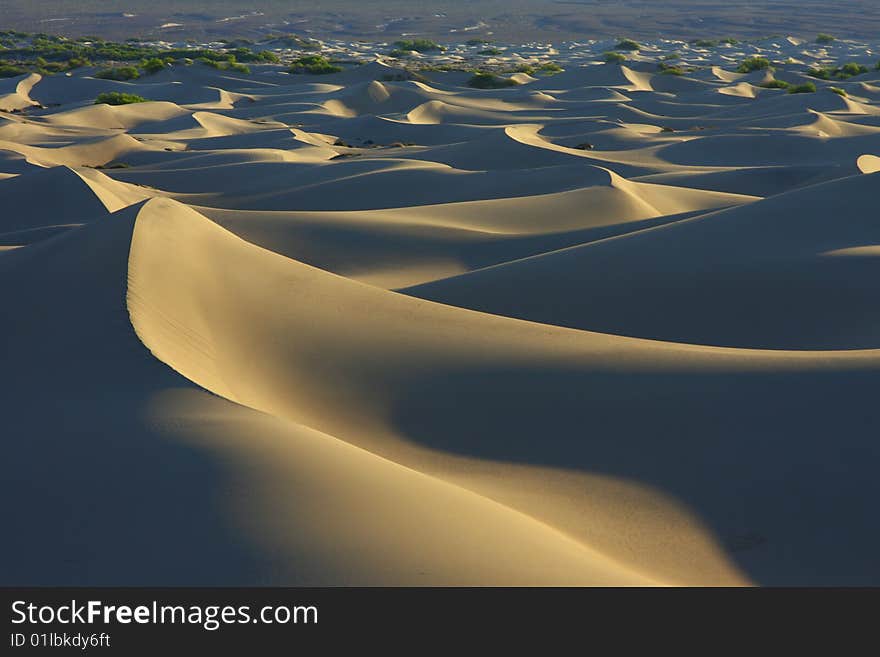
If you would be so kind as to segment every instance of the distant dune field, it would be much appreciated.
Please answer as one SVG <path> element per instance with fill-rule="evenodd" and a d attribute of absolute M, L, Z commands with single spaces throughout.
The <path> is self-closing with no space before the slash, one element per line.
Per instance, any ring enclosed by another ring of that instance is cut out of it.
<path fill-rule="evenodd" d="M 880 331 L 880 72 L 876 46 L 846 39 L 827 44 L 785 38 L 705 46 L 656 39 L 605 63 L 616 42 L 500 48 L 497 54 L 476 55 L 477 46 L 420 56 L 417 73 L 370 45 L 350 49 L 373 61 L 324 75 L 290 74 L 282 64 L 252 64 L 250 73 L 180 60 L 130 82 L 99 78 L 90 66 L 51 76 L 31 73 L 0 80 L 0 407 L 3 442 L 0 583 L 7 585 L 879 585 Z M 489 81 L 454 67 L 467 56 L 492 57 L 500 76 Z M 114 91 L 145 102 L 96 105 L 97 96 Z M 862 66 L 849 77 L 833 65 L 852 61 Z M 806 72 L 824 65 L 828 80 Z"/>
<path fill-rule="evenodd" d="M 423 36 L 451 42 L 473 37 L 489 37 L 505 42 L 521 42 L 630 36 L 642 38 L 671 38 L 756 37 L 777 34 L 813 35 L 819 32 L 841 32 L 855 38 L 874 39 L 880 31 L 880 6 L 873 0 L 670 0 L 662 2 L 654 0 L 434 0 L 422 3 L 401 0 L 264 0 L 257 4 L 240 0 L 128 0 L 124 3 L 108 3 L 101 0 L 53 0 L 47 3 L 30 0 L 3 0 L 3 27 L 78 36 L 94 34 L 105 38 L 164 37 L 172 40 L 254 36 L 270 31 L 302 33 L 322 38 L 394 40 L 403 36 Z"/>

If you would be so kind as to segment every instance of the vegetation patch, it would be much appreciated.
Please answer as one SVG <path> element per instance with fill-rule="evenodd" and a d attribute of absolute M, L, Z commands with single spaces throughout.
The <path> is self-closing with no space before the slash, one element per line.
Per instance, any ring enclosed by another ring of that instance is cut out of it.
<path fill-rule="evenodd" d="M 121 105 L 145 102 L 149 100 L 138 95 L 119 92 L 106 92 L 98 95 L 94 103 L 95 104 Z"/>
<path fill-rule="evenodd" d="M 534 72 L 536 72 L 551 75 L 562 72 L 564 69 L 556 63 L 552 61 L 548 61 L 540 64 L 533 68 Z"/>
<path fill-rule="evenodd" d="M 247 46 L 247 40 L 228 41 L 225 49 L 189 48 L 167 48 L 145 44 L 134 38 L 122 43 L 107 41 L 97 37 L 83 37 L 72 39 L 62 36 L 45 34 L 25 35 L 4 43 L 3 54 L 14 65 L 46 74 L 58 73 L 89 65 L 93 62 L 107 64 L 105 71 L 122 68 L 116 64 L 129 63 L 132 68 L 137 61 L 147 74 L 160 70 L 159 62 L 166 64 L 177 60 L 195 59 L 219 62 L 255 62 L 276 63 L 280 61 L 277 55 L 269 51 L 255 51 Z"/>
<path fill-rule="evenodd" d="M 517 86 L 517 82 L 509 78 L 505 78 L 488 72 L 477 72 L 467 83 L 469 87 L 480 89 L 498 89 Z"/>
<path fill-rule="evenodd" d="M 28 73 L 28 70 L 19 66 L 9 64 L 1 60 L 0 61 L 0 78 L 5 78 L 14 77 Z"/>
<path fill-rule="evenodd" d="M 790 85 L 786 81 L 778 80 L 775 79 L 758 85 L 763 88 L 774 89 L 788 89 Z"/>
<path fill-rule="evenodd" d="M 869 70 L 866 66 L 853 62 L 848 63 L 834 68 L 826 67 L 809 68 L 806 75 L 819 79 L 826 80 L 837 79 L 842 80 L 846 79 L 869 72 Z"/>
<path fill-rule="evenodd" d="M 620 63 L 624 62 L 628 59 L 624 54 L 617 52 L 609 51 L 604 53 L 603 57 L 606 62 L 611 63 Z"/>
<path fill-rule="evenodd" d="M 667 75 L 671 75 L 680 76 L 685 74 L 685 70 L 680 66 L 667 64 L 663 62 L 658 62 L 658 69 L 661 74 Z"/>
<path fill-rule="evenodd" d="M 165 69 L 174 59 L 168 58 L 161 59 L 157 57 L 146 59 L 141 62 L 141 69 L 147 74 L 153 74 Z"/>
<path fill-rule="evenodd" d="M 767 58 L 758 56 L 753 56 L 742 61 L 737 69 L 737 72 L 742 73 L 747 73 L 759 70 L 765 70 L 770 68 L 770 62 Z"/>
<path fill-rule="evenodd" d="M 440 45 L 435 42 L 428 39 L 413 39 L 409 40 L 399 40 L 394 43 L 397 49 L 408 51 L 414 51 L 423 53 L 427 52 L 442 51 L 446 49 L 445 47 Z"/>
<path fill-rule="evenodd" d="M 790 86 L 788 90 L 789 94 L 814 93 L 817 91 L 815 84 L 810 82 L 798 85 Z"/>
<path fill-rule="evenodd" d="M 342 67 L 332 63 L 322 55 L 308 55 L 300 57 L 292 62 L 288 72 L 292 74 L 310 74 L 315 75 L 336 73 L 344 70 Z"/>
<path fill-rule="evenodd" d="M 137 68 L 133 66 L 126 66 L 122 67 L 113 67 L 100 70 L 95 73 L 93 77 L 101 79 L 106 79 L 110 80 L 123 81 L 133 80 L 139 78 L 140 74 Z"/>
<path fill-rule="evenodd" d="M 199 58 L 198 61 L 212 68 L 224 71 L 234 71 L 246 74 L 250 74 L 251 70 L 247 65 L 236 61 L 234 55 L 228 55 L 226 60 L 216 60 L 205 58 Z"/>
<path fill-rule="evenodd" d="M 828 44 L 832 43 L 836 40 L 834 36 L 824 33 L 820 33 L 816 38 L 816 43 L 821 44 Z"/>
<path fill-rule="evenodd" d="M 642 48 L 639 43 L 631 39 L 622 39 L 615 45 L 614 50 L 633 51 L 638 51 Z"/>

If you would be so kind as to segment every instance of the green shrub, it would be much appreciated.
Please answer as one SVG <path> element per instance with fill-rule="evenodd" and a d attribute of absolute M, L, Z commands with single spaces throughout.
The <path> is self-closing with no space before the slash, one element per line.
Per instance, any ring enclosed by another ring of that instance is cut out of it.
<path fill-rule="evenodd" d="M 278 56 L 270 51 L 264 51 L 256 52 L 246 47 L 238 47 L 227 51 L 227 55 L 234 57 L 234 61 L 255 63 L 260 62 L 277 63 L 281 61 Z"/>
<path fill-rule="evenodd" d="M 467 82 L 468 86 L 479 89 L 496 89 L 517 86 L 517 82 L 508 78 L 504 78 L 494 74 L 485 72 L 478 72 Z"/>
<path fill-rule="evenodd" d="M 5 64 L 0 64 L 0 78 L 16 77 L 17 76 L 22 75 L 28 72 L 27 70 L 21 67 L 13 65 Z"/>
<path fill-rule="evenodd" d="M 845 79 L 866 73 L 870 70 L 867 67 L 854 62 L 849 62 L 847 64 L 833 68 L 824 67 L 818 68 L 808 68 L 807 75 L 821 80 L 840 79 Z"/>
<path fill-rule="evenodd" d="M 611 63 L 621 63 L 627 60 L 626 56 L 618 52 L 609 51 L 604 53 L 603 57 L 606 62 Z"/>
<path fill-rule="evenodd" d="M 118 92 L 106 92 L 98 95 L 94 103 L 95 104 L 121 105 L 145 102 L 149 100 L 138 95 Z"/>
<path fill-rule="evenodd" d="M 200 58 L 197 60 L 206 65 L 216 69 L 224 71 L 231 70 L 246 74 L 250 74 L 250 68 L 245 64 L 235 61 L 235 55 L 228 54 L 226 60 L 214 60 L 206 58 Z"/>
<path fill-rule="evenodd" d="M 423 52 L 442 51 L 446 48 L 428 39 L 413 39 L 411 40 L 400 40 L 395 42 L 394 45 L 401 50 Z"/>
<path fill-rule="evenodd" d="M 763 88 L 774 89 L 788 89 L 790 85 L 784 81 L 774 79 L 764 83 L 758 85 Z"/>
<path fill-rule="evenodd" d="M 672 52 L 665 55 L 660 59 L 663 61 L 669 61 L 678 60 L 681 58 L 680 53 L 676 52 Z"/>
<path fill-rule="evenodd" d="M 551 61 L 547 61 L 542 63 L 535 68 L 535 71 L 549 74 L 553 74 L 558 73 L 563 71 L 564 69 L 556 63 Z"/>
<path fill-rule="evenodd" d="M 819 44 L 829 44 L 835 41 L 835 37 L 828 34 L 820 33 L 817 37 L 815 41 Z"/>
<path fill-rule="evenodd" d="M 838 87 L 830 86 L 832 87 L 828 87 L 828 90 L 841 96 L 846 97 L 848 96 L 847 92 L 843 89 Z"/>
<path fill-rule="evenodd" d="M 67 68 L 70 70 L 91 65 L 91 61 L 86 58 L 82 57 L 71 57 L 67 62 Z"/>
<path fill-rule="evenodd" d="M 679 76 L 684 75 L 685 71 L 680 66 L 672 65 L 667 64 L 663 62 L 658 62 L 658 68 L 660 73 L 666 75 L 674 75 Z"/>
<path fill-rule="evenodd" d="M 492 47 L 494 48 L 489 48 L 482 50 L 477 53 L 478 55 L 491 56 L 497 56 L 503 54 L 502 50 Z"/>
<path fill-rule="evenodd" d="M 157 57 L 142 60 L 141 67 L 145 73 L 150 74 L 156 73 L 164 69 L 167 65 L 165 61 Z"/>
<path fill-rule="evenodd" d="M 126 66 L 122 67 L 113 67 L 104 69 L 99 71 L 94 74 L 94 77 L 102 79 L 107 79 L 119 81 L 124 81 L 136 79 L 140 77 L 138 69 L 132 66 Z"/>
<path fill-rule="evenodd" d="M 641 47 L 639 43 L 631 39 L 622 39 L 615 45 L 614 50 L 634 51 L 638 51 Z"/>
<path fill-rule="evenodd" d="M 696 39 L 689 42 L 696 47 L 705 48 L 711 48 L 719 46 L 719 42 L 714 40 L 700 39 Z"/>
<path fill-rule="evenodd" d="M 788 91 L 790 94 L 813 93 L 817 91 L 815 84 L 811 83 L 806 83 L 798 85 L 789 87 Z"/>
<path fill-rule="evenodd" d="M 292 74 L 303 74 L 303 73 L 316 75 L 321 74 L 329 74 L 339 72 L 345 69 L 332 63 L 324 57 L 320 55 L 309 55 L 302 56 L 292 62 L 288 72 Z"/>
<path fill-rule="evenodd" d="M 849 62 L 840 68 L 836 73 L 835 77 L 843 79 L 863 74 L 868 72 L 868 67 L 853 62 Z"/>
<path fill-rule="evenodd" d="M 742 73 L 747 73 L 759 70 L 765 70 L 770 68 L 770 62 L 766 57 L 754 56 L 743 60 L 737 69 L 737 72 Z"/>

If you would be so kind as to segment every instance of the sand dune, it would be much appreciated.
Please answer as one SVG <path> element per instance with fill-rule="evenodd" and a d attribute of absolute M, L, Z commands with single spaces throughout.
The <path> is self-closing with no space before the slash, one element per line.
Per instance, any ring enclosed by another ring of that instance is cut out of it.
<path fill-rule="evenodd" d="M 0 80 L 0 358 L 3 365 L 4 499 L 24 500 L 6 513 L 0 579 L 5 584 L 468 585 L 878 585 L 876 391 L 880 378 L 880 229 L 875 208 L 880 176 L 880 71 L 818 84 L 814 94 L 761 87 L 771 79 L 804 82 L 805 62 L 825 62 L 829 51 L 795 39 L 712 49 L 661 40 L 619 64 L 598 63 L 613 44 L 599 42 L 553 51 L 564 72 L 508 72 L 517 85 L 484 91 L 467 86 L 470 73 L 432 69 L 417 76 L 379 60 L 325 76 L 287 75 L 279 66 L 254 64 L 252 74 L 179 64 L 128 83 L 96 79 L 94 69 Z M 122 106 L 92 104 L 97 93 L 114 90 L 138 94 L 150 101 Z M 733 72 L 747 53 L 771 57 L 777 71 Z M 662 74 L 657 61 L 674 47 L 683 75 Z M 497 56 L 501 65 L 525 63 L 526 50 Z"/>

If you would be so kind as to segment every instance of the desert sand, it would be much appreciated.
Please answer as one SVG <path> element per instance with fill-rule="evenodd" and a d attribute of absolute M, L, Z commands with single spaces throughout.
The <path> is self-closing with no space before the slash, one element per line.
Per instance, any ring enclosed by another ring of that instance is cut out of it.
<path fill-rule="evenodd" d="M 483 91 L 466 86 L 467 74 L 435 71 L 415 78 L 386 57 L 327 76 L 289 75 L 276 65 L 255 66 L 251 75 L 180 64 L 130 83 L 93 78 L 93 68 L 47 78 L 36 74 L 0 80 L 0 265 L 4 535 L 0 548 L 0 582 L 7 585 L 880 585 L 878 502 L 880 351 L 880 71 L 828 82 L 805 77 L 805 64 L 871 52 L 843 41 L 830 48 L 781 38 L 755 49 L 703 50 L 678 41 L 648 44 L 622 64 L 601 61 L 607 42 L 553 50 L 564 71 L 553 76 L 518 74 L 515 87 Z M 774 59 L 778 81 L 817 83 L 815 94 L 765 88 L 772 72 L 735 73 L 737 61 L 757 53 Z M 139 94 L 151 102 L 117 106 L 93 103 L 105 90 Z M 656 62 L 672 49 L 681 53 L 685 75 L 662 74 Z M 511 48 L 501 63 L 522 60 Z"/>

